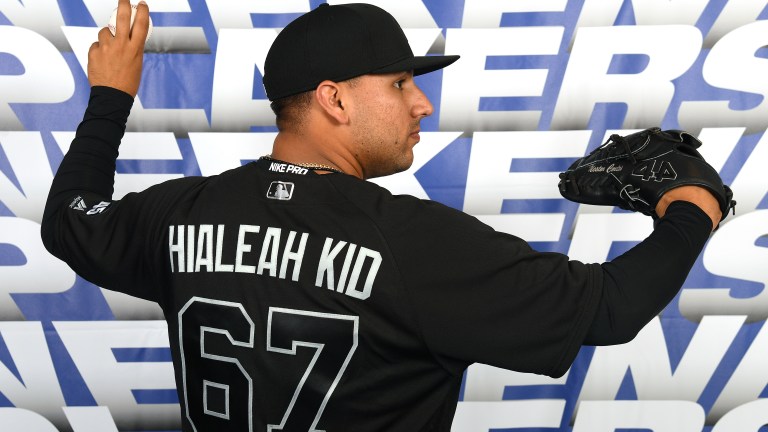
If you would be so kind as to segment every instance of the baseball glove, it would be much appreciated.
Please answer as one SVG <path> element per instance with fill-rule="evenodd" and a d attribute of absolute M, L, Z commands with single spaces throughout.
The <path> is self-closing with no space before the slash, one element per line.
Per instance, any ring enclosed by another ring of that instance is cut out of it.
<path fill-rule="evenodd" d="M 617 206 L 623 209 L 640 212 L 657 219 L 656 204 L 665 192 L 682 185 L 694 185 L 708 188 L 718 200 L 724 217 L 736 206 L 731 189 L 723 183 L 717 171 L 708 164 L 696 149 L 701 145 L 701 141 L 686 132 L 678 130 L 663 131 L 655 127 L 625 136 L 611 135 L 607 142 L 587 155 L 577 160 L 564 172 L 560 173 L 559 189 L 562 196 L 569 200 L 585 204 Z"/>

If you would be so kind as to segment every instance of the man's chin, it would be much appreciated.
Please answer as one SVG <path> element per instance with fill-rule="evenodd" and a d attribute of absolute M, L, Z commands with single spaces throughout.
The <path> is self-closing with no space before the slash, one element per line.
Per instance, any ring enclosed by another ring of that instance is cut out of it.
<path fill-rule="evenodd" d="M 381 170 L 373 171 L 366 173 L 366 179 L 383 177 L 395 174 L 406 171 L 412 166 L 413 162 L 413 153 L 409 151 L 409 157 L 395 163 L 390 164 L 386 169 L 382 168 Z"/>

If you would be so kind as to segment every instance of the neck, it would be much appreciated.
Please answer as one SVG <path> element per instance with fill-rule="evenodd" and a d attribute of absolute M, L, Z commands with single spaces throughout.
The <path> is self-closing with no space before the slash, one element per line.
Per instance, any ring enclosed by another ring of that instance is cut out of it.
<path fill-rule="evenodd" d="M 355 176 L 362 179 L 362 170 L 357 168 L 353 158 L 346 157 L 337 148 L 344 148 L 332 139 L 327 138 L 322 140 L 312 136 L 303 135 L 282 131 L 276 136 L 273 146 L 273 150 L 270 157 L 299 166 L 310 168 L 320 172 L 338 172 Z"/>

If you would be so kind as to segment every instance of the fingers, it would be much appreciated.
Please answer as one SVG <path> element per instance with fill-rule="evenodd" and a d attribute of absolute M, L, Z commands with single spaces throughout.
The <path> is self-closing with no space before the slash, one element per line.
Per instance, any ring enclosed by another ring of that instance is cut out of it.
<path fill-rule="evenodd" d="M 144 46 L 148 32 L 149 22 L 149 12 L 146 4 L 138 6 L 135 11 L 131 8 L 130 0 L 119 0 L 115 19 L 116 29 L 113 37 L 109 27 L 102 28 L 98 34 L 98 42 L 91 45 L 88 55 L 88 78 L 91 86 L 105 86 L 114 88 L 125 92 L 132 96 L 137 94 L 141 79 Z M 131 30 L 131 14 L 135 14 L 133 26 L 135 31 Z"/>
<path fill-rule="evenodd" d="M 112 34 L 108 27 L 103 27 L 98 33 L 98 43 L 105 43 L 109 40 L 113 38 Z"/>
<path fill-rule="evenodd" d="M 131 33 L 131 40 L 136 40 L 143 44 L 147 38 L 150 18 L 149 17 L 149 9 L 147 4 L 142 0 L 138 4 L 133 26 Z"/>
<path fill-rule="evenodd" d="M 88 53 L 89 58 L 89 62 L 90 62 L 90 58 L 93 52 L 98 49 L 99 45 L 99 42 L 94 42 L 90 47 Z"/>
<path fill-rule="evenodd" d="M 130 0 L 118 0 L 118 4 L 116 20 L 115 38 L 123 38 L 128 39 L 130 34 L 132 9 L 130 2 Z"/>

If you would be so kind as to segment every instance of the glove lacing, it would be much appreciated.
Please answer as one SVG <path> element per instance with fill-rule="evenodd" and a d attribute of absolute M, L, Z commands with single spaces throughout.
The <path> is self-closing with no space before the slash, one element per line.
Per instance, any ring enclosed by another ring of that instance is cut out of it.
<path fill-rule="evenodd" d="M 616 134 L 612 134 L 606 144 L 611 141 L 618 144 L 621 144 L 624 148 L 627 154 L 631 159 L 633 164 L 636 164 L 637 162 L 635 155 L 634 155 L 628 142 L 623 136 Z"/>

